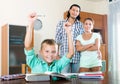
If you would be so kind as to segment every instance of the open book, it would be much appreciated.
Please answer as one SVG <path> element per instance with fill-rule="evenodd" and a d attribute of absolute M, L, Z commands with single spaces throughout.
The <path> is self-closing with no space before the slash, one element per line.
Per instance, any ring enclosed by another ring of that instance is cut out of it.
<path fill-rule="evenodd" d="M 70 78 L 77 77 L 77 73 L 66 73 L 62 74 L 64 73 L 58 73 L 48 72 L 46 73 L 32 74 L 26 74 L 25 80 L 28 81 L 50 81 L 51 77 L 53 81 L 54 80 L 65 79 L 68 79 L 69 81 Z"/>
<path fill-rule="evenodd" d="M 103 73 L 101 71 L 99 72 L 88 72 L 74 73 L 64 73 L 63 75 L 67 78 L 74 78 L 87 79 L 103 79 L 104 77 Z"/>
<path fill-rule="evenodd" d="M 77 78 L 78 77 L 78 73 L 49 73 L 51 74 L 47 73 L 48 74 L 52 77 L 57 77 L 59 79 L 67 79 L 68 80 L 72 78 Z"/>
<path fill-rule="evenodd" d="M 87 79 L 103 79 L 104 77 L 102 72 L 91 72 L 77 73 L 56 73 L 48 72 L 46 73 L 42 74 L 44 73 L 38 74 L 26 74 L 26 78 L 25 76 L 26 81 L 49 81 L 52 77 L 53 80 L 62 79 L 68 79 L 75 78 L 79 78 L 84 79 L 82 78 Z"/>

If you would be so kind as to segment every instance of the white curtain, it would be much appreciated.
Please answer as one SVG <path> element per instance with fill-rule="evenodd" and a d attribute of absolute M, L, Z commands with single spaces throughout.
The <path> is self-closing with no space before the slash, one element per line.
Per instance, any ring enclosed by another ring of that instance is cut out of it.
<path fill-rule="evenodd" d="M 113 73 L 115 74 L 113 75 L 117 77 L 115 78 L 120 78 L 117 74 L 120 74 L 120 1 L 118 0 L 119 1 L 114 1 L 114 2 L 109 4 L 109 8 L 108 23 L 108 60 L 109 68 L 108 70 Z"/>

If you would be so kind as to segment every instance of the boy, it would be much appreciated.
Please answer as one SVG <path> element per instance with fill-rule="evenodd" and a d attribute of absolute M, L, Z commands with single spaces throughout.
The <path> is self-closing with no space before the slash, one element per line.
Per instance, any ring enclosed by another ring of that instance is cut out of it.
<path fill-rule="evenodd" d="M 25 51 L 27 64 L 31 69 L 32 71 L 30 72 L 35 73 L 39 73 L 52 72 L 61 73 L 62 69 L 70 62 L 70 58 L 71 60 L 73 53 L 74 55 L 74 50 L 72 38 L 71 33 L 71 24 L 68 22 L 67 21 L 64 25 L 64 30 L 66 31 L 68 39 L 68 45 L 69 49 L 68 53 L 67 53 L 59 60 L 55 60 L 56 54 L 57 56 L 56 51 L 56 46 L 57 46 L 54 40 L 52 39 L 48 39 L 44 40 L 41 44 L 41 50 L 39 51 L 40 55 L 39 57 L 35 55 L 35 53 L 33 48 L 34 46 L 33 47 L 33 42 L 34 28 L 33 30 L 34 21 L 35 21 L 37 17 L 36 13 L 33 13 L 29 15 L 29 23 L 26 33 L 24 47 L 25 45 L 25 49 L 24 49 Z"/>

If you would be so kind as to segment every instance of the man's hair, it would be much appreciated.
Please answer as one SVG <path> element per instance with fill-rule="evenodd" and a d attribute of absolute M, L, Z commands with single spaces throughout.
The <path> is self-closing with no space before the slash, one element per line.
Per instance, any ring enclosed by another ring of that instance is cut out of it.
<path fill-rule="evenodd" d="M 45 39 L 41 44 L 41 49 L 42 49 L 44 44 L 52 45 L 56 45 L 56 43 L 54 39 Z"/>
<path fill-rule="evenodd" d="M 69 14 L 70 9 L 74 6 L 79 8 L 79 13 L 81 11 L 81 7 L 79 5 L 75 4 L 74 4 L 72 5 L 71 5 L 69 9 L 67 14 L 67 18 L 71 17 L 70 16 L 70 12 Z M 75 18 L 78 20 L 80 20 L 80 14 Z"/>

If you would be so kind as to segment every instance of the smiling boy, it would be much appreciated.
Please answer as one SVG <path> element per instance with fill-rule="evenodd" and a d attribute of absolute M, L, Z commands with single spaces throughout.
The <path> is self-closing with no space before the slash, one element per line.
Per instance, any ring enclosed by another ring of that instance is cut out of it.
<path fill-rule="evenodd" d="M 25 51 L 27 65 L 31 68 L 31 72 L 34 73 L 39 73 L 52 72 L 61 73 L 62 69 L 69 63 L 74 53 L 74 49 L 73 44 L 71 33 L 71 24 L 68 22 L 67 21 L 64 25 L 64 30 L 66 31 L 68 39 L 68 45 L 69 49 L 68 53 L 65 54 L 61 59 L 57 60 L 55 60 L 55 58 L 57 54 L 56 54 L 57 52 L 56 47 L 57 45 L 53 39 L 48 39 L 44 40 L 41 44 L 41 47 L 39 52 L 40 56 L 37 56 L 35 53 L 33 43 L 34 30 L 33 25 L 34 27 L 34 21 L 35 21 L 37 17 L 36 13 L 31 13 L 29 16 L 29 22 L 28 27 L 26 33 L 24 45 L 25 47 L 24 51 Z"/>

